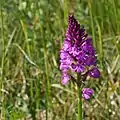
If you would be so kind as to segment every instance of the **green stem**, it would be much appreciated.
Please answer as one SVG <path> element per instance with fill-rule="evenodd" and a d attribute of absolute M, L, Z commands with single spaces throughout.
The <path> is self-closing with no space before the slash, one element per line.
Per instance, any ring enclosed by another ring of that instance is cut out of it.
<path fill-rule="evenodd" d="M 3 88 L 4 74 L 4 70 L 5 56 L 5 43 L 4 30 L 4 17 L 2 9 L 2 7 L 0 4 L 1 10 L 0 8 L 1 22 L 1 32 L 2 46 L 2 56 L 1 67 L 1 71 L 0 84 L 0 90 L 3 89 L 5 88 Z M 0 91 L 0 95 L 3 100 L 4 100 L 2 105 L 2 109 L 3 108 L 1 112 L 1 116 L 2 116 L 4 120 L 5 116 L 5 101 L 4 96 L 5 98 L 4 94 L 5 93 Z"/>
<path fill-rule="evenodd" d="M 78 116 L 77 120 L 82 120 L 82 87 L 81 83 L 78 82 L 77 84 L 78 96 Z M 80 76 L 79 74 L 77 79 L 79 79 L 76 81 L 80 81 Z"/>

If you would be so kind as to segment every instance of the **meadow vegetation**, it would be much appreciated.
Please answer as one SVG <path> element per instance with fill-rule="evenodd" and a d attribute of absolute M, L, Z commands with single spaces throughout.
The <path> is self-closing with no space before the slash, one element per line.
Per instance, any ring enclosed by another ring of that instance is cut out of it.
<path fill-rule="evenodd" d="M 94 89 L 94 96 L 89 100 L 83 100 L 84 120 L 120 120 L 120 1 L 118 0 L 2 0 L 0 2 L 0 119 L 3 120 L 76 120 L 77 112 L 77 90 L 75 85 L 71 82 L 66 85 L 61 85 L 61 73 L 59 69 L 59 52 L 63 42 L 65 33 L 67 26 L 68 20 L 68 16 L 71 12 L 80 24 L 85 27 L 86 31 L 93 39 L 93 43 L 96 50 L 98 66 L 102 76 L 98 79 L 90 79 L 84 82 L 86 87 L 90 87 Z"/>

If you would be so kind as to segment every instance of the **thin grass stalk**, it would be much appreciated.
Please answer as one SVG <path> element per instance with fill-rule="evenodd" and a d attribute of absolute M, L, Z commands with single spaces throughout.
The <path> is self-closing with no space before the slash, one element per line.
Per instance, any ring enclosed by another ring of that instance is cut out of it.
<path fill-rule="evenodd" d="M 96 19 L 96 23 L 98 30 L 99 43 L 99 47 L 98 45 L 100 53 L 100 57 L 101 61 L 100 60 L 101 63 L 102 68 L 103 66 L 103 60 L 104 56 L 103 47 L 103 42 L 102 38 L 101 29 L 99 24 L 97 20 Z"/>
<path fill-rule="evenodd" d="M 46 115 L 46 120 L 50 119 L 48 117 L 49 113 L 48 115 L 49 109 L 49 107 L 50 103 L 49 105 L 50 101 L 49 103 L 50 99 L 49 101 L 50 95 L 50 89 L 49 74 L 48 69 L 48 65 L 47 61 L 48 63 L 47 58 L 47 53 L 46 46 L 45 33 L 43 25 L 41 23 L 40 30 L 42 42 L 41 40 L 43 48 L 44 65 L 45 73 L 44 79 L 47 81 L 45 81 L 46 87 L 45 94 L 45 98 L 46 110 L 45 117 Z M 49 11 L 46 11 L 46 16 L 43 16 L 47 18 L 45 18 L 46 20 L 49 15 Z M 39 6 L 38 7 L 39 9 Z"/>
<path fill-rule="evenodd" d="M 4 34 L 4 29 L 3 25 L 4 27 L 3 22 L 3 17 L 2 8 L 1 10 L 1 32 L 2 46 L 2 56 L 1 69 L 1 78 L 0 85 L 0 89 L 2 89 L 2 84 L 3 76 L 4 66 L 5 54 L 4 56 L 5 47 Z M 0 91 L 0 97 L 2 93 Z"/>
<path fill-rule="evenodd" d="M 80 86 L 77 85 L 78 97 L 78 116 L 77 120 L 82 120 L 82 94 L 81 90 L 82 90 Z"/>
<path fill-rule="evenodd" d="M 66 22 L 66 18 L 68 15 L 68 0 L 64 0 L 64 21 L 66 24 L 67 20 Z"/>
<path fill-rule="evenodd" d="M 115 32 L 116 30 L 115 36 L 118 31 L 117 18 L 117 8 L 116 10 L 117 7 L 115 1 L 115 0 L 110 1 L 112 2 L 113 13 L 114 17 L 113 15 L 114 23 L 116 29 Z"/>
<path fill-rule="evenodd" d="M 91 25 L 92 33 L 93 40 L 93 44 L 96 48 L 96 46 L 95 33 L 94 24 L 94 22 L 92 10 L 91 0 L 88 0 L 89 12 L 90 10 L 89 14 L 90 14 Z"/>
<path fill-rule="evenodd" d="M 108 91 L 109 89 L 109 81 L 107 79 L 107 84 L 106 95 L 106 99 L 107 111 L 107 115 L 109 120 L 111 119 L 110 116 L 110 111 L 109 113 L 110 105 L 109 100 L 110 102 L 109 97 Z"/>
<path fill-rule="evenodd" d="M 4 73 L 4 69 L 5 55 L 5 44 L 4 31 L 4 22 L 3 17 L 2 6 L 1 8 L 1 12 L 0 10 L 1 14 L 1 29 L 2 43 L 2 55 L 1 68 L 1 74 L 0 87 L 0 91 L 5 88 L 3 88 Z M 2 103 L 2 107 L 1 118 L 4 118 L 5 120 L 5 101 L 3 101 L 4 99 L 4 92 L 0 92 L 0 96 L 3 96 L 1 97 Z"/>
<path fill-rule="evenodd" d="M 77 85 L 78 99 L 78 115 L 77 120 L 82 120 L 82 88 L 81 79 L 81 75 L 79 74 L 77 74 Z"/>
<path fill-rule="evenodd" d="M 46 45 L 45 40 L 45 36 L 44 31 L 42 25 L 41 28 L 42 40 L 43 38 L 42 42 L 44 51 L 44 58 L 45 72 L 46 86 L 46 94 L 45 92 L 46 96 L 46 120 L 48 120 L 48 116 L 49 104 L 50 88 L 49 77 L 48 76 L 49 72 L 48 74 L 48 69 L 47 56 Z"/>

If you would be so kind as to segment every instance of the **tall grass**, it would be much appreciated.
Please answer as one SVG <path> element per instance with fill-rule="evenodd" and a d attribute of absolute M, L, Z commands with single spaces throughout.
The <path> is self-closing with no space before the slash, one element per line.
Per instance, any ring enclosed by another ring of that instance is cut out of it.
<path fill-rule="evenodd" d="M 6 120 L 28 119 L 47 120 L 75 120 L 77 115 L 77 94 L 76 87 L 71 83 L 65 86 L 61 86 L 61 75 L 59 69 L 59 51 L 62 45 L 67 25 L 67 18 L 69 13 L 73 13 L 82 26 L 83 24 L 90 36 L 92 36 L 98 59 L 98 62 L 101 73 L 101 78 L 96 80 L 92 79 L 85 82 L 85 86 L 88 86 L 93 88 L 95 92 L 94 98 L 89 101 L 84 101 L 83 107 L 84 111 L 83 117 L 87 120 L 95 119 L 98 120 L 119 120 L 120 118 L 120 97 L 120 87 L 119 89 L 120 81 L 120 13 L 120 0 L 102 0 L 98 1 L 92 0 L 86 0 L 82 1 L 76 0 L 54 0 L 50 1 L 44 0 L 37 1 L 37 0 L 18 1 L 14 0 L 5 1 L 0 3 L 1 4 L 0 11 L 0 79 L 0 101 L 1 119 Z"/>

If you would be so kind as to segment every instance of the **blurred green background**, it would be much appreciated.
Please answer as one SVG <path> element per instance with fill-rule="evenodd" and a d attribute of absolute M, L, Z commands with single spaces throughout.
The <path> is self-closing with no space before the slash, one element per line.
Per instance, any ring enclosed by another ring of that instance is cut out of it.
<path fill-rule="evenodd" d="M 68 16 L 71 12 L 80 24 L 85 27 L 86 31 L 93 39 L 93 43 L 96 49 L 97 57 L 98 61 L 98 65 L 101 72 L 101 79 L 91 79 L 85 83 L 85 87 L 90 87 L 94 89 L 95 93 L 93 98 L 89 101 L 83 100 L 84 120 L 120 120 L 120 0 L 51 0 L 0 0 L 0 120 L 76 120 L 77 112 L 77 97 L 76 86 L 73 85 L 72 82 L 65 86 L 61 85 L 61 74 L 59 68 L 59 51 L 62 45 L 64 38 L 65 33 L 67 26 Z"/>

